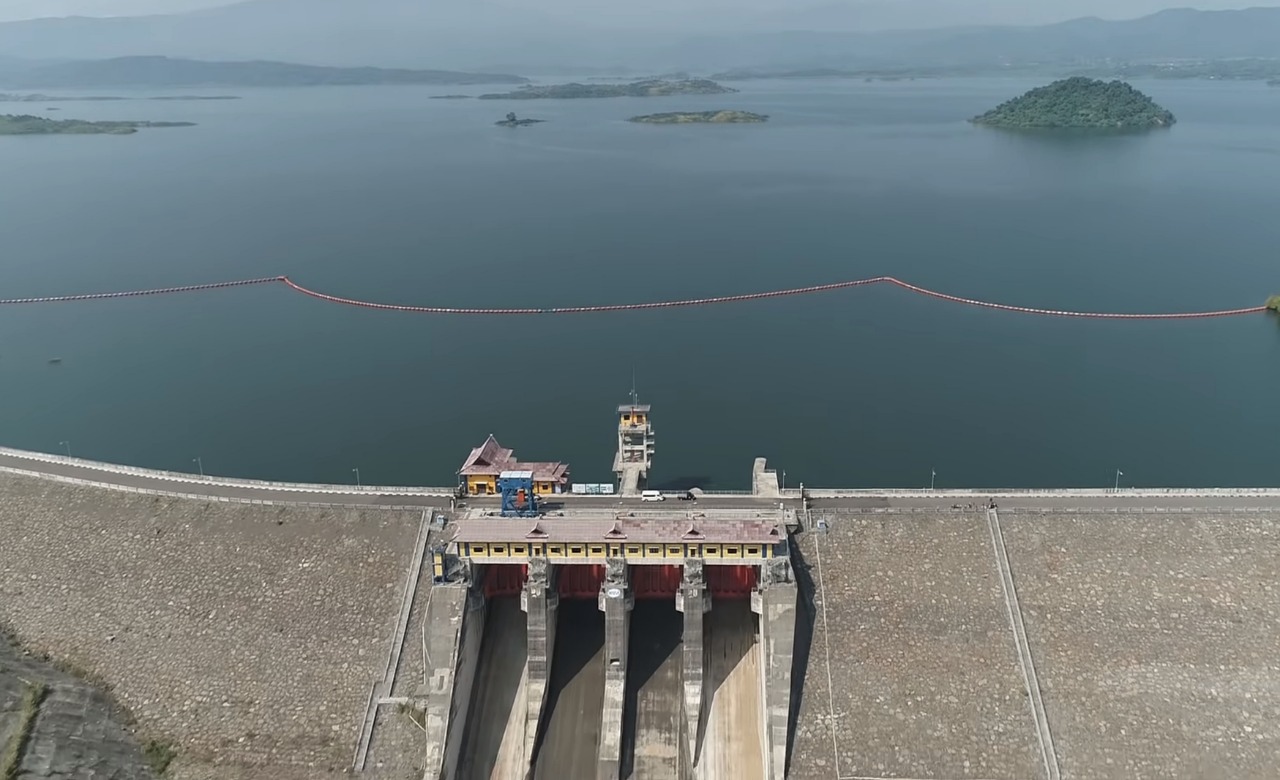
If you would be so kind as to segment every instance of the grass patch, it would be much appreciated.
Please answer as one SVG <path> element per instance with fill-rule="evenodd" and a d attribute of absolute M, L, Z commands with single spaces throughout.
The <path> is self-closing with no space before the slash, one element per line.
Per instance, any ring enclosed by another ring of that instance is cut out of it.
<path fill-rule="evenodd" d="M 1266 308 L 1274 312 L 1280 312 L 1280 295 L 1273 295 L 1266 301 Z"/>
<path fill-rule="evenodd" d="M 177 749 L 171 742 L 153 739 L 148 741 L 143 748 L 144 755 L 151 769 L 158 775 L 163 776 L 172 762 L 177 756 Z"/>
<path fill-rule="evenodd" d="M 410 704 L 406 703 L 400 703 L 397 707 L 399 713 L 405 716 L 416 726 L 425 732 L 426 730 L 426 714 L 425 710 L 417 708 Z"/>
<path fill-rule="evenodd" d="M 31 736 L 40 707 L 48 691 L 47 686 L 39 683 L 33 684 L 28 683 L 21 704 L 20 724 L 0 758 L 0 777 L 4 780 L 16 780 L 19 775 L 21 763 Z"/>

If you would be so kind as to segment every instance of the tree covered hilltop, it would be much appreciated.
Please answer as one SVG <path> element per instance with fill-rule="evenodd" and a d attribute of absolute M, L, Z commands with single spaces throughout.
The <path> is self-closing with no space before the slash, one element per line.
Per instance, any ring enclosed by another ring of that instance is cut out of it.
<path fill-rule="evenodd" d="M 184 122 L 111 121 L 55 120 L 29 115 L 0 115 L 0 135 L 75 134 L 133 134 L 140 128 L 175 127 L 194 126 L 194 123 Z"/>
<path fill-rule="evenodd" d="M 739 110 L 714 110 L 697 112 L 675 112 L 661 113 L 631 117 L 629 122 L 657 124 L 707 123 L 759 123 L 767 121 L 768 116 Z"/>
<path fill-rule="evenodd" d="M 478 99 L 563 99 L 586 98 L 641 97 L 680 95 L 726 94 L 738 91 L 706 79 L 665 80 L 661 79 L 649 79 L 623 84 L 587 84 L 575 83 L 556 85 L 528 86 L 512 92 L 496 94 L 481 94 Z"/>
<path fill-rule="evenodd" d="M 1126 83 L 1119 81 L 1108 82 L 1082 77 L 1072 77 L 1034 89 L 970 120 L 975 124 L 1012 129 L 1066 129 L 1131 130 L 1171 126 L 1176 120 L 1172 113 L 1155 103 L 1147 96 Z"/>

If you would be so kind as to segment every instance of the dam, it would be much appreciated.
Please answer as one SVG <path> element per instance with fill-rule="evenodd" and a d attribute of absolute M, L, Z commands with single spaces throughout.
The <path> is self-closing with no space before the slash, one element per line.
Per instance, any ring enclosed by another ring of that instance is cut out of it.
<path fill-rule="evenodd" d="M 1280 490 L 1267 488 L 1015 490 L 900 490 L 785 488 L 757 458 L 749 493 L 659 492 L 647 484 L 655 455 L 652 409 L 634 399 L 618 408 L 614 484 L 576 485 L 565 462 L 523 460 L 491 436 L 465 458 L 454 486 L 427 487 L 274 483 L 145 469 L 0 448 L 0 629 L 27 651 L 106 684 L 137 721 L 139 739 L 172 747 L 174 780 L 304 780 L 337 772 L 384 780 L 467 778 L 794 778 L 798 780 L 1271 777 L 1277 745 L 1274 645 L 1280 633 L 1280 592 L 1274 586 Z M 25 771 L 81 755 L 77 684 L 60 677 L 31 712 L 0 702 L 0 728 L 33 736 L 12 755 Z M 14 690 L 25 683 L 0 668 L 0 683 Z"/>
<path fill-rule="evenodd" d="M 429 735 L 425 776 L 463 780 L 587 778 L 768 779 L 785 777 L 797 589 L 791 572 L 789 530 L 797 526 L 795 510 L 780 502 L 770 506 L 699 508 L 691 492 L 668 505 L 660 492 L 643 490 L 655 450 L 649 409 L 634 396 L 618 409 L 618 446 L 614 466 L 622 495 L 648 498 L 639 506 L 568 506 L 554 501 L 564 464 L 521 464 L 491 436 L 460 468 L 466 495 L 502 494 L 499 509 L 482 503 L 456 513 L 446 543 L 432 550 L 434 619 L 432 636 L 457 638 L 436 663 L 424 713 Z"/>

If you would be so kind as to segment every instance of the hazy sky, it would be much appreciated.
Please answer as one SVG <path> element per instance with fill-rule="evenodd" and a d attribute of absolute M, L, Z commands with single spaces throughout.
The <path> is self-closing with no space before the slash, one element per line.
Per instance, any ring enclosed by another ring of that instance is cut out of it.
<path fill-rule="evenodd" d="M 651 24 L 656 17 L 667 17 L 667 21 L 684 21 L 701 26 L 731 19 L 740 22 L 749 16 L 754 25 L 770 26 L 771 21 L 782 27 L 811 24 L 819 28 L 833 19 L 865 18 L 875 26 L 889 24 L 915 27 L 934 26 L 930 21 L 944 19 L 949 25 L 959 19 L 976 23 L 1036 24 L 1090 15 L 1108 18 L 1127 18 L 1143 15 L 1167 7 L 1190 6 L 1206 9 L 1280 5 L 1280 0 L 1195 0 L 1186 3 L 1175 0 L 939 0 L 847 0 L 843 2 L 827 0 L 643 0 L 635 3 L 622 0 L 497 0 L 499 5 L 577 16 L 582 21 L 614 25 Z M 109 16 L 175 12 L 228 4 L 228 0 L 0 0 L 0 21 L 67 15 Z M 420 0 L 425 4 L 445 4 L 466 0 Z M 350 0 L 354 3 L 375 2 L 371 0 Z"/>

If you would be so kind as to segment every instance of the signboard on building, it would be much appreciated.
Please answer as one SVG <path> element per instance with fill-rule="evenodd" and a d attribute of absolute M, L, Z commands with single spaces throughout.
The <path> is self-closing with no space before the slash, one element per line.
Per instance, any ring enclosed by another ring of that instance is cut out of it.
<path fill-rule="evenodd" d="M 596 484 L 584 483 L 574 483 L 571 487 L 572 494 L 587 495 L 614 495 L 614 485 L 610 483 Z"/>

